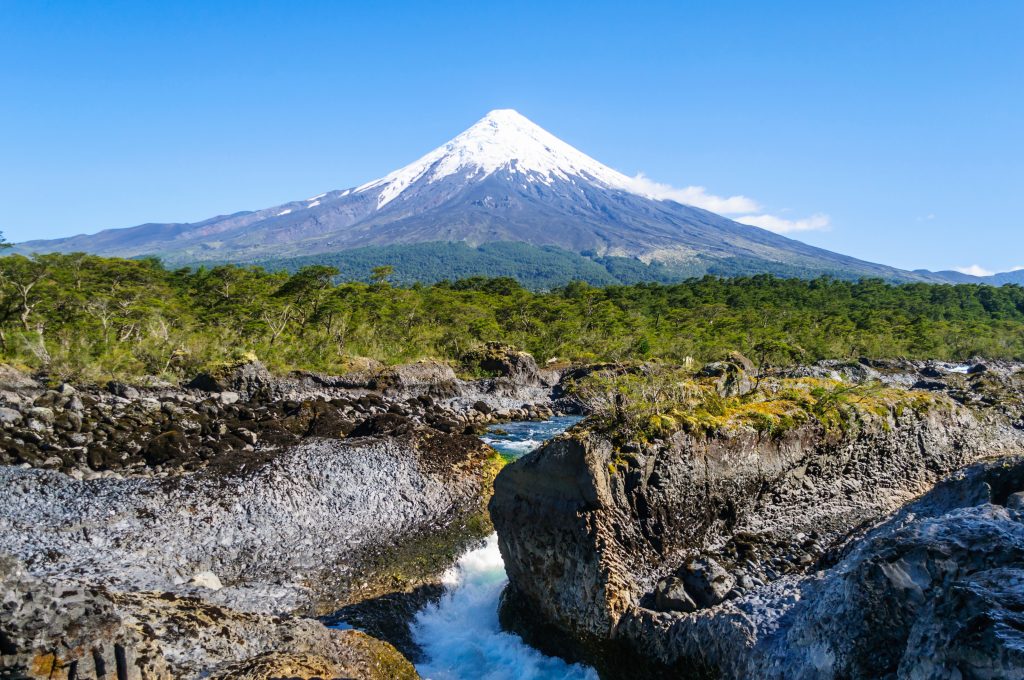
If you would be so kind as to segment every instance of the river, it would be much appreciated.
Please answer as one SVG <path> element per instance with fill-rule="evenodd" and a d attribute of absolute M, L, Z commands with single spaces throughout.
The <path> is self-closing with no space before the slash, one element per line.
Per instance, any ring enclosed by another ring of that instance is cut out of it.
<path fill-rule="evenodd" d="M 424 680 L 597 680 L 597 675 L 592 669 L 579 665 L 571 665 L 557 658 L 547 656 L 526 644 L 519 636 L 502 631 L 498 619 L 498 601 L 507 580 L 495 533 L 481 547 L 468 551 L 444 577 L 446 592 L 438 602 L 428 605 L 417 614 L 411 626 L 413 638 L 423 651 L 425 657 L 416 667 Z M 493 427 L 482 439 L 507 456 L 518 458 L 574 424 L 579 418 L 562 416 L 547 421 L 508 423 Z"/>

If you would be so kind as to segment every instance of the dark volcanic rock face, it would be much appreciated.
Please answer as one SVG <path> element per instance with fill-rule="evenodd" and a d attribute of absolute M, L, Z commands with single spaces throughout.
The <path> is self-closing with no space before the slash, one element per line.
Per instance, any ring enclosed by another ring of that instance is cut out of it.
<path fill-rule="evenodd" d="M 836 565 L 800 581 L 789 582 L 773 599 L 787 610 L 776 618 L 776 630 L 765 629 L 751 656 L 732 662 L 721 660 L 737 676 L 773 679 L 835 677 L 870 678 L 1024 678 L 1024 577 L 1024 514 L 1019 506 L 1007 507 L 1008 491 L 1024 489 L 1024 457 L 1014 456 L 969 467 L 851 544 Z"/>
<path fill-rule="evenodd" d="M 986 503 L 1005 503 L 1016 477 L 998 487 L 977 474 L 970 476 L 971 504 L 953 502 L 939 489 L 929 497 L 940 519 L 902 532 L 879 530 L 877 542 L 857 543 L 858 533 L 928 490 L 942 478 L 983 457 L 1013 454 L 1022 450 L 1022 434 L 999 409 L 968 409 L 940 396 L 927 411 L 896 409 L 839 437 L 827 433 L 813 421 L 772 437 L 742 427 L 707 438 L 683 433 L 629 451 L 617 450 L 607 436 L 580 426 L 506 468 L 497 478 L 491 511 L 511 584 L 505 598 L 520 628 L 551 640 L 561 634 L 561 652 L 579 655 L 601 666 L 608 677 L 630 677 L 636 658 L 657 662 L 647 676 L 700 677 L 709 672 L 737 678 L 871 678 L 924 665 L 937 639 L 951 641 L 973 627 L 979 630 L 978 647 L 947 645 L 941 658 L 971 658 L 979 669 L 1017 668 L 1013 633 L 985 617 L 1013 626 L 1014 587 L 994 587 L 994 569 L 1022 569 L 1016 550 L 1019 515 Z M 958 601 L 974 618 L 940 619 L 953 609 Z M 962 677 L 907 670 L 901 677 Z M 962 522 L 947 511 L 970 505 Z M 990 665 L 976 660 L 982 654 L 997 653 Z M 895 649 L 889 659 L 871 649 Z M 914 630 L 920 615 L 933 622 Z M 1024 465 L 1009 457 L 1006 470 Z"/>
<path fill-rule="evenodd" d="M 488 423 L 549 416 L 550 387 L 508 381 L 499 389 L 493 380 L 459 381 L 449 366 L 431 362 L 375 370 L 369 375 L 338 378 L 308 374 L 273 378 L 260 363 L 249 363 L 198 376 L 187 389 L 134 387 L 113 381 L 102 389 L 65 386 L 49 390 L 30 378 L 5 367 L 8 384 L 18 391 L 0 390 L 0 463 L 60 470 L 82 480 L 107 475 L 170 473 L 197 470 L 222 457 L 244 457 L 255 451 L 294 445 L 309 437 L 346 438 L 364 422 L 385 414 L 457 434 L 476 431 Z M 471 407 L 483 403 L 486 409 Z"/>

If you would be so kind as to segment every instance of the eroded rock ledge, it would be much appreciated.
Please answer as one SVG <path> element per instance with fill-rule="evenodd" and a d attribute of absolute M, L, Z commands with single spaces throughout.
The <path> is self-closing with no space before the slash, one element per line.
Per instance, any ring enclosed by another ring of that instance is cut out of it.
<path fill-rule="evenodd" d="M 392 646 L 359 632 L 330 630 L 314 620 L 239 612 L 193 597 L 180 597 L 168 592 L 119 592 L 70 580 L 44 581 L 29 574 L 22 564 L 8 557 L 0 557 L 0 637 L 5 644 L 0 657 L 0 677 L 77 679 L 172 680 L 188 677 L 261 680 L 274 677 L 344 677 L 386 680 L 418 677 L 412 665 Z"/>
<path fill-rule="evenodd" d="M 195 470 L 227 454 L 245 457 L 249 452 L 292 446 L 312 437 L 340 438 L 364 433 L 356 429 L 369 418 L 389 416 L 393 430 L 403 418 L 451 434 L 478 432 L 489 423 L 550 416 L 552 387 L 560 376 L 547 371 L 543 384 L 535 371 L 525 384 L 504 376 L 461 381 L 447 364 L 424 362 L 340 376 L 299 373 L 275 377 L 256 361 L 197 376 L 183 388 L 167 385 L 129 385 L 114 381 L 103 386 L 62 384 L 52 387 L 0 364 L 0 464 L 39 467 L 63 471 L 81 480 L 114 475 L 172 475 Z M 521 364 L 507 368 L 521 372 Z"/>
<path fill-rule="evenodd" d="M 906 402 L 890 400 L 864 408 L 854 425 L 838 434 L 813 416 L 780 431 L 749 426 L 756 418 L 709 433 L 683 429 L 645 443 L 622 442 L 593 418 L 501 471 L 490 507 L 511 583 L 505 597 L 505 620 L 549 651 L 596 663 L 604 677 L 867 678 L 894 676 L 912 678 L 1011 677 L 1024 672 L 1024 623 L 1017 608 L 1024 595 L 1023 526 L 1018 491 L 1024 491 L 1024 438 L 1019 427 L 1020 367 L 994 373 L 916 375 L 916 365 L 886 371 L 888 389 L 905 389 Z M 814 377 L 833 373 L 834 365 L 803 371 Z M 751 417 L 771 410 L 763 405 L 746 410 Z"/>
<path fill-rule="evenodd" d="M 492 530 L 485 506 L 502 459 L 472 434 L 491 422 L 550 416 L 556 374 L 541 374 L 526 356 L 506 348 L 489 352 L 489 359 L 508 353 L 509 364 L 494 363 L 486 377 L 461 381 L 448 365 L 426 362 L 337 377 L 300 373 L 276 377 L 254 362 L 198 376 L 183 388 L 158 384 L 56 385 L 0 367 L 0 523 L 0 678 L 249 678 L 291 677 L 414 678 L 417 674 L 403 653 L 413 653 L 398 614 L 374 604 L 393 601 L 410 611 L 437 592 L 440 575 L 464 550 Z M 402 648 L 355 631 L 331 629 L 315 618 L 339 611 Z"/>

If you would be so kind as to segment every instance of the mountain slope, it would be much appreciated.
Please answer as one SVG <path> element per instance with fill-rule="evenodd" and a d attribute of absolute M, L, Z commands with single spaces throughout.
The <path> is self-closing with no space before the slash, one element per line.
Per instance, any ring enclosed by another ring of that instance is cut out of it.
<path fill-rule="evenodd" d="M 914 272 L 939 278 L 946 282 L 955 283 L 999 285 L 1015 284 L 1024 286 L 1024 269 L 1017 269 L 985 276 L 976 276 L 952 270 L 947 270 L 932 272 L 925 270 L 918 270 Z"/>
<path fill-rule="evenodd" d="M 894 280 L 933 280 L 932 276 L 865 262 L 817 248 L 689 206 L 644 195 L 633 180 L 578 151 L 510 109 L 491 112 L 460 135 L 411 164 L 384 177 L 355 188 L 331 192 L 253 212 L 242 212 L 190 224 L 149 224 L 62 239 L 19 243 L 19 252 L 81 251 L 120 256 L 157 255 L 174 264 L 213 261 L 257 262 L 272 258 L 312 256 L 363 247 L 460 242 L 472 247 L 494 242 L 521 242 L 540 247 L 550 246 L 585 255 L 633 257 L 696 273 L 707 271 L 716 262 L 760 263 L 754 270 L 805 275 L 876 276 Z"/>

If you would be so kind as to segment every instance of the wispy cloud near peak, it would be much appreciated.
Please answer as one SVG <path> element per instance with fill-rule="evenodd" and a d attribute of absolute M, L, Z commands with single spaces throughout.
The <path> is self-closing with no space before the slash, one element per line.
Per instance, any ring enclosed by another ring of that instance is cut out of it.
<path fill-rule="evenodd" d="M 641 172 L 631 179 L 632 187 L 634 191 L 659 200 L 670 200 L 704 209 L 721 214 L 735 214 L 755 212 L 761 209 L 757 202 L 745 196 L 740 195 L 725 197 L 710 194 L 704 186 L 689 186 L 680 188 L 652 180 Z"/>
<path fill-rule="evenodd" d="M 817 213 L 805 218 L 792 220 L 768 214 L 738 216 L 734 218 L 738 222 L 758 227 L 778 233 L 788 233 L 827 230 L 830 226 L 830 219 L 828 215 L 823 213 Z"/>
<path fill-rule="evenodd" d="M 953 267 L 954 271 L 973 276 L 982 277 L 992 276 L 995 272 L 984 268 L 976 264 L 962 267 Z"/>
<path fill-rule="evenodd" d="M 705 187 L 693 185 L 679 188 L 652 180 L 642 173 L 638 173 L 635 177 L 630 178 L 631 189 L 637 193 L 659 200 L 670 200 L 729 216 L 737 222 L 761 228 L 778 233 L 787 233 L 826 230 L 830 227 L 830 217 L 820 212 L 801 219 L 789 219 L 763 212 L 762 206 L 755 200 L 744 195 L 720 196 L 708 192 Z"/>

